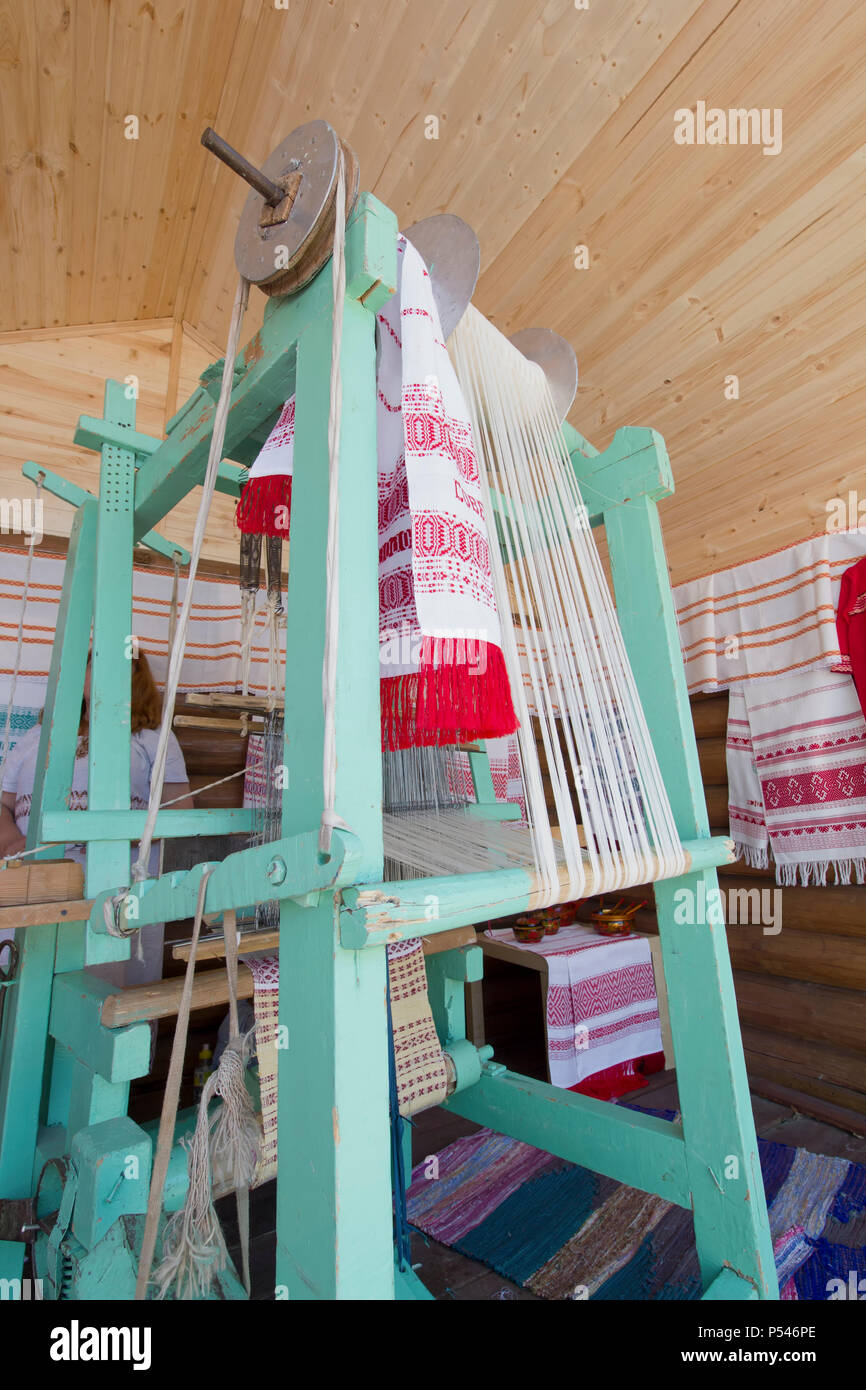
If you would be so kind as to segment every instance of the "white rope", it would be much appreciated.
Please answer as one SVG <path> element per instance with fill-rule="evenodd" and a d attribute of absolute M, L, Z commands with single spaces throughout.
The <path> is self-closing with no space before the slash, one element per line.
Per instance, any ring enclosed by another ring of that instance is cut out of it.
<path fill-rule="evenodd" d="M 234 303 L 226 350 L 220 394 L 215 411 L 209 454 L 192 544 L 186 591 L 170 656 L 163 700 L 162 717 L 152 771 L 150 796 L 146 824 L 139 845 L 138 857 L 132 869 L 133 881 L 147 878 L 149 856 L 164 783 L 167 749 L 180 675 L 193 596 L 194 582 L 222 453 L 233 382 L 234 369 L 243 317 L 248 297 L 249 282 L 240 277 Z"/>
<path fill-rule="evenodd" d="M 241 590 L 241 626 L 240 649 L 240 668 L 242 693 L 246 696 L 249 692 L 249 681 L 251 661 L 252 646 L 255 624 L 255 608 L 257 591 Z"/>
<path fill-rule="evenodd" d="M 264 765 L 263 761 L 258 761 L 250 765 L 246 765 L 234 772 L 201 787 L 196 788 L 195 795 L 197 797 L 215 787 L 219 786 L 240 776 L 245 776 L 247 772 L 258 772 Z M 54 842 L 45 842 L 31 849 L 22 851 L 0 862 L 0 866 L 4 867 L 15 863 L 20 859 L 36 854 L 45 849 L 55 847 Z M 160 803 L 160 809 L 166 809 L 180 801 L 186 800 L 188 794 L 184 793 L 180 796 Z M 122 893 L 118 896 L 121 901 L 126 899 L 126 894 Z M 130 933 L 121 931 L 116 934 L 126 935 Z"/>
<path fill-rule="evenodd" d="M 41 471 L 37 474 L 36 487 L 36 505 L 27 553 L 23 592 L 16 641 L 16 649 L 10 694 L 7 706 L 2 758 L 0 756 L 0 789 L 1 787 L 10 744 L 11 728 L 11 721 L 23 647 L 23 635 L 36 533 L 36 520 L 44 476 Z"/>
<path fill-rule="evenodd" d="M 179 584 L 180 562 L 180 556 L 178 551 L 173 551 L 172 555 L 173 573 L 169 615 L 168 639 L 167 643 L 169 652 L 173 648 L 177 625 Z"/>
<path fill-rule="evenodd" d="M 335 813 L 336 791 L 336 736 L 335 713 L 338 637 L 339 633 L 339 460 L 342 399 L 341 366 L 341 348 L 345 295 L 345 171 L 343 153 L 340 149 L 335 209 L 335 222 L 332 267 L 333 304 L 329 418 L 328 424 L 329 476 L 329 506 L 326 563 L 326 595 L 325 640 L 322 679 L 322 694 L 324 718 L 323 767 L 323 808 L 319 836 L 319 850 L 326 854 L 330 849 L 332 828 L 345 828 L 345 822 Z"/>

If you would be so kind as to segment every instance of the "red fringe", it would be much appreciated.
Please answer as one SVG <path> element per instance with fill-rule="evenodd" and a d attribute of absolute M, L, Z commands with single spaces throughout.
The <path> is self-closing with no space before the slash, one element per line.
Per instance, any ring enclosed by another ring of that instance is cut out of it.
<path fill-rule="evenodd" d="M 476 640 L 425 638 L 422 643 L 419 672 L 381 680 L 382 749 L 390 751 L 416 746 L 441 746 L 509 735 L 518 728 L 502 652 L 498 646 Z"/>
<path fill-rule="evenodd" d="M 291 475 L 271 475 L 260 478 L 250 478 L 244 487 L 236 511 L 236 524 L 241 532 L 276 537 L 288 537 L 290 520 L 292 480 Z"/>
<path fill-rule="evenodd" d="M 610 1101 L 648 1086 L 646 1076 L 664 1069 L 664 1053 L 660 1052 L 614 1065 L 594 1073 L 582 1082 L 568 1088 L 569 1090 L 601 1100 Z"/>

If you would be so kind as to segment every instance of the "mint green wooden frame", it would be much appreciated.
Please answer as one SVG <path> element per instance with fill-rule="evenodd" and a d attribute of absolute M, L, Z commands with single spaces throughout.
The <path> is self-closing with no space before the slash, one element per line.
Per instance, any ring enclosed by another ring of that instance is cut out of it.
<path fill-rule="evenodd" d="M 330 855 L 319 854 L 316 834 L 322 803 L 321 669 L 324 638 L 328 390 L 332 305 L 329 268 L 295 298 L 269 301 L 263 326 L 238 356 L 224 451 L 248 464 L 288 395 L 298 390 L 287 627 L 285 761 L 289 769 L 280 841 L 131 887 L 127 915 L 139 923 L 190 916 L 203 870 L 212 866 L 206 909 L 217 912 L 269 899 L 280 901 L 280 1022 L 277 1298 L 427 1298 L 412 1270 L 395 1270 L 392 1250 L 384 948 L 386 942 L 519 911 L 529 903 L 530 878 L 520 870 L 383 884 L 378 684 L 375 363 L 375 313 L 396 287 L 395 217 L 367 193 L 359 199 L 347 231 L 347 295 L 343 318 L 343 419 L 340 446 L 340 624 L 337 690 L 337 813 L 350 829 L 335 831 Z M 510 1073 L 465 1039 L 463 984 L 481 976 L 478 948 L 446 952 L 429 962 L 430 994 L 438 1029 L 455 1062 L 459 1087 L 448 1103 L 454 1111 L 692 1209 L 706 1297 L 776 1298 L 778 1292 L 722 918 L 698 927 L 676 926 L 672 909 L 676 888 L 716 887 L 715 867 L 729 856 L 728 841 L 710 838 L 656 504 L 674 489 L 663 441 L 652 430 L 622 429 L 602 455 L 566 425 L 566 442 L 593 522 L 606 529 L 620 620 L 680 835 L 690 854 L 690 873 L 655 887 L 683 1117 L 671 1124 Z M 130 629 L 133 542 L 173 552 L 153 528 L 203 477 L 214 411 L 216 363 L 159 442 L 135 430 L 135 407 L 122 386 L 109 381 L 103 420 L 82 417 L 75 439 L 103 457 L 98 499 L 53 478 L 46 484 L 76 507 L 40 745 L 42 776 L 33 804 L 29 842 L 61 841 L 71 832 L 88 842 L 87 892 L 97 899 L 89 923 L 32 927 L 21 936 L 22 966 L 8 1006 L 0 1060 L 0 1197 L 29 1196 L 46 1156 L 92 1152 L 126 1112 L 129 1081 L 147 1070 L 147 1027 L 106 1028 L 99 1013 L 107 987 L 83 971 L 86 964 L 125 957 L 129 944 L 106 932 L 102 903 L 127 884 L 129 847 L 144 817 L 128 809 L 129 672 L 116 657 Z M 70 817 L 65 805 L 92 622 L 94 656 L 89 810 Z M 156 835 L 240 832 L 250 825 L 243 811 L 165 811 L 158 816 Z M 475 756 L 473 770 L 481 803 L 492 800 L 486 758 Z M 219 488 L 237 496 L 243 470 L 228 462 L 221 466 Z M 182 1160 L 175 1151 L 166 1206 L 182 1201 Z M 20 1248 L 0 1242 L 0 1275 L 20 1267 Z M 111 1223 L 90 1188 L 88 1231 Z M 81 1133 L 98 1124 L 92 1144 Z"/>

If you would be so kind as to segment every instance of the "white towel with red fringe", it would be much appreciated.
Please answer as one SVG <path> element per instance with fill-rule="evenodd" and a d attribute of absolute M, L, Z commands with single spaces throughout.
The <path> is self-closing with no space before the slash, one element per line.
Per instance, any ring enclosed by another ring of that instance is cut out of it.
<path fill-rule="evenodd" d="M 378 314 L 377 412 L 379 500 L 379 581 L 382 744 L 389 749 L 507 736 L 518 728 L 502 654 L 478 464 L 466 404 L 444 342 L 427 269 L 415 248 L 401 236 L 398 240 L 399 289 Z M 295 398 L 290 399 L 252 468 L 238 508 L 238 523 L 243 531 L 287 534 L 293 466 Z"/>

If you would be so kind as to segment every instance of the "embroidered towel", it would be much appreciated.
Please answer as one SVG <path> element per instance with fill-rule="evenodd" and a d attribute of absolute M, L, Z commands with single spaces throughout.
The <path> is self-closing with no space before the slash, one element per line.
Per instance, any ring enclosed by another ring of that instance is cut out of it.
<path fill-rule="evenodd" d="M 854 685 L 847 676 L 819 670 L 731 689 L 728 719 L 727 752 L 731 833 L 739 854 L 753 867 L 767 867 L 770 847 L 777 867 L 777 881 L 784 885 L 826 885 L 828 869 L 833 866 L 836 883 L 866 882 L 866 725 Z"/>
<path fill-rule="evenodd" d="M 518 727 L 502 653 L 478 467 L 466 403 L 445 346 L 427 269 L 415 248 L 401 236 L 398 240 L 399 289 L 378 315 L 377 401 L 380 566 L 379 577 L 382 744 L 388 750 L 423 745 L 441 745 L 510 735 Z M 240 529 L 286 535 L 289 522 L 293 463 L 295 398 L 290 399 L 253 466 L 237 513 Z"/>

